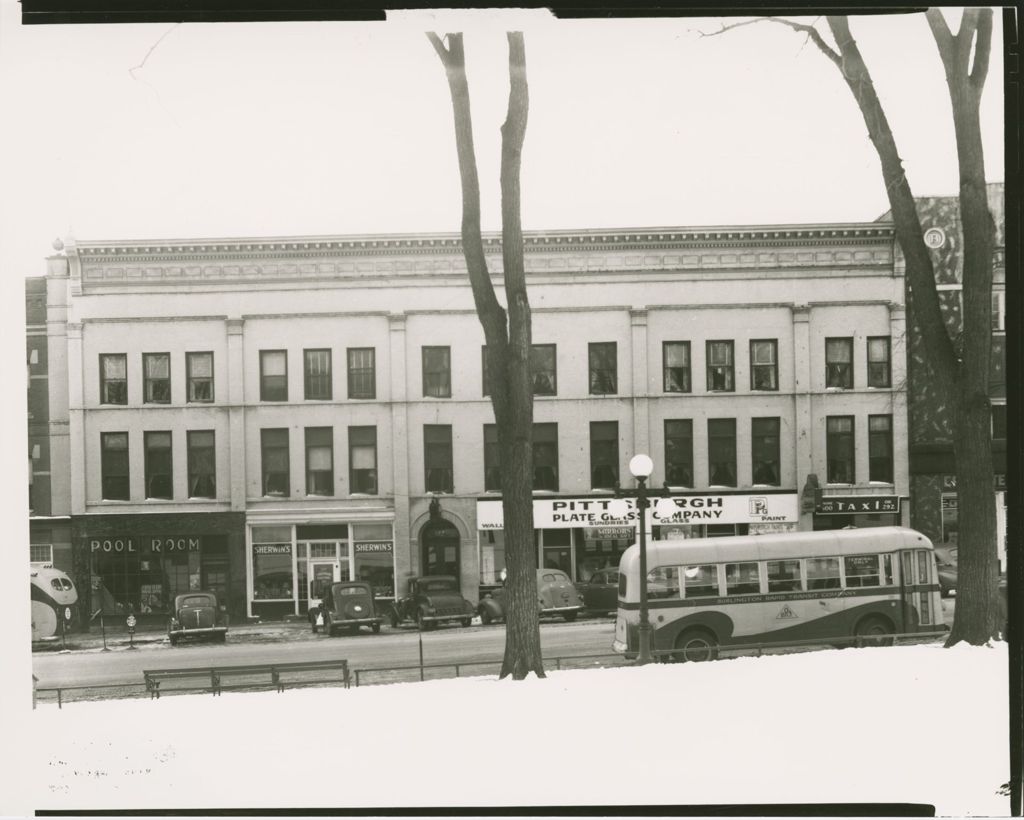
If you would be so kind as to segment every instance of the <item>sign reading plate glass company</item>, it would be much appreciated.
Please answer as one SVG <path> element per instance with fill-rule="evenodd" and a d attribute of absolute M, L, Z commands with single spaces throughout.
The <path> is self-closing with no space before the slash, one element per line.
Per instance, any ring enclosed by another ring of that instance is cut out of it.
<path fill-rule="evenodd" d="M 719 495 L 715 494 L 676 496 L 652 501 L 646 517 L 651 525 L 720 523 L 724 524 L 782 522 L 798 521 L 798 496 L 795 492 L 759 495 Z M 533 500 L 534 528 L 551 529 L 581 527 L 634 527 L 639 516 L 635 498 L 551 498 Z M 478 530 L 503 530 L 502 502 L 498 500 L 477 500 Z"/>
<path fill-rule="evenodd" d="M 823 498 L 815 511 L 819 514 L 854 514 L 877 513 L 900 513 L 900 496 L 828 496 Z"/>

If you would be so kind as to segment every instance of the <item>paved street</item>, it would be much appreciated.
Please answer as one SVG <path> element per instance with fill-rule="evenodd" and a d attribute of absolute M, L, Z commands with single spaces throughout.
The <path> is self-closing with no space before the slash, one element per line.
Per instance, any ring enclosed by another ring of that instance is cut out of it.
<path fill-rule="evenodd" d="M 152 641 L 141 635 L 137 650 L 129 652 L 119 636 L 108 653 L 97 648 L 68 652 L 46 651 L 33 654 L 33 670 L 41 688 L 133 682 L 141 683 L 143 669 L 211 665 L 346 658 L 353 669 L 413 665 L 419 663 L 419 640 L 422 636 L 424 664 L 480 660 L 500 660 L 504 647 L 505 629 L 500 625 L 463 628 L 444 628 L 420 634 L 415 628 L 384 629 L 378 636 L 364 630 L 359 635 L 330 638 L 322 634 L 313 635 L 304 623 L 241 627 L 229 635 L 227 644 L 183 643 L 173 648 L 164 640 Z M 615 623 L 609 619 L 572 623 L 544 622 L 540 629 L 545 657 L 610 653 Z"/>

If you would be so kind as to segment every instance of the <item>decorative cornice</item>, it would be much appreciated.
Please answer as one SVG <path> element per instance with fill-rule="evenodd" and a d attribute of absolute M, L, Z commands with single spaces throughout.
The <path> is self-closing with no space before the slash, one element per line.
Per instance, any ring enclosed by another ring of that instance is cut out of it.
<path fill-rule="evenodd" d="M 65 251 L 71 264 L 73 287 L 146 287 L 156 284 L 225 284 L 393 279 L 446 274 L 464 276 L 466 268 L 459 234 L 419 234 L 245 239 L 151 240 L 132 242 L 68 242 Z M 689 229 L 666 228 L 527 233 L 524 238 L 525 263 L 528 274 L 548 274 L 671 271 L 812 269 L 816 268 L 875 269 L 893 266 L 893 229 L 889 223 L 846 223 L 829 225 L 736 227 Z M 483 238 L 488 265 L 496 275 L 502 272 L 501 236 L 491 232 Z"/>

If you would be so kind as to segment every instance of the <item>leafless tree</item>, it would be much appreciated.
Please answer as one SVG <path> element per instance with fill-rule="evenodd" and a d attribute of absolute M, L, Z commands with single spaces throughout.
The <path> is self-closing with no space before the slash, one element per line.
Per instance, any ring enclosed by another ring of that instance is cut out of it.
<path fill-rule="evenodd" d="M 529 106 L 523 33 L 508 32 L 510 90 L 506 120 L 502 127 L 501 190 L 503 278 L 508 311 L 498 301 L 487 265 L 482 242 L 480 197 L 462 33 L 449 33 L 443 39 L 433 32 L 427 34 L 446 71 L 454 115 L 456 143 L 463 198 L 462 243 L 476 308 L 487 345 L 489 392 L 494 410 L 499 447 L 507 577 L 505 582 L 506 644 L 500 677 L 521 680 L 531 672 L 544 678 L 540 640 L 532 504 L 532 442 L 533 396 L 530 372 L 531 312 L 526 288 L 520 202 L 520 167 Z"/>
<path fill-rule="evenodd" d="M 958 33 L 952 34 L 940 10 L 932 8 L 925 13 L 946 77 L 956 139 L 960 182 L 959 200 L 963 237 L 963 332 L 951 338 L 942 317 L 932 261 L 897 145 L 868 69 L 844 15 L 825 17 L 836 46 L 831 46 L 814 26 L 772 16 L 723 27 L 717 34 L 748 23 L 772 21 L 807 36 L 838 69 L 858 105 L 879 158 L 897 239 L 905 257 L 912 316 L 919 328 L 929 364 L 940 389 L 949 401 L 958 495 L 959 533 L 957 607 L 947 647 L 962 640 L 978 646 L 999 635 L 1003 628 L 998 590 L 998 571 L 990 406 L 988 387 L 991 345 L 991 292 L 995 227 L 987 200 L 979 109 L 988 71 L 993 26 L 991 9 L 970 8 L 964 11 Z"/>

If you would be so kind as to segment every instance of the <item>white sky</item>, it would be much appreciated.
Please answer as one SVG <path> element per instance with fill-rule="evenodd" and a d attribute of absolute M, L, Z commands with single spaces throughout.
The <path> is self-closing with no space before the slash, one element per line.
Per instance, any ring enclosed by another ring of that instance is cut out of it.
<path fill-rule="evenodd" d="M 523 223 L 529 229 L 849 221 L 872 220 L 888 209 L 875 156 L 859 112 L 834 66 L 798 33 L 772 25 L 753 26 L 705 39 L 696 32 L 717 30 L 717 20 L 553 21 L 544 13 L 411 13 L 390 23 L 20 26 L 16 3 L 1 0 L 0 73 L 6 123 L 0 239 L 6 278 L 41 274 L 55 236 L 102 239 L 459 231 L 461 202 L 450 103 L 443 69 L 422 31 L 465 30 L 485 228 L 499 228 L 499 131 L 507 103 L 507 51 L 503 32 L 514 25 L 525 30 L 531 108 L 523 161 Z M 923 15 L 856 18 L 852 25 L 886 104 L 915 194 L 951 194 L 958 189 L 949 102 L 941 64 Z M 1002 180 L 1002 49 L 999 13 L 983 109 L 990 181 Z"/>
<path fill-rule="evenodd" d="M 1008 778 L 1007 644 L 992 647 L 928 646 L 820 651 L 794 655 L 602 670 L 550 672 L 546 680 L 497 681 L 495 677 L 338 689 L 167 696 L 162 699 L 44 704 L 11 725 L 29 739 L 5 770 L 22 814 L 34 809 L 458 806 L 843 802 L 915 802 L 935 805 L 937 816 L 1007 816 L 1010 799 L 997 793 Z"/>

